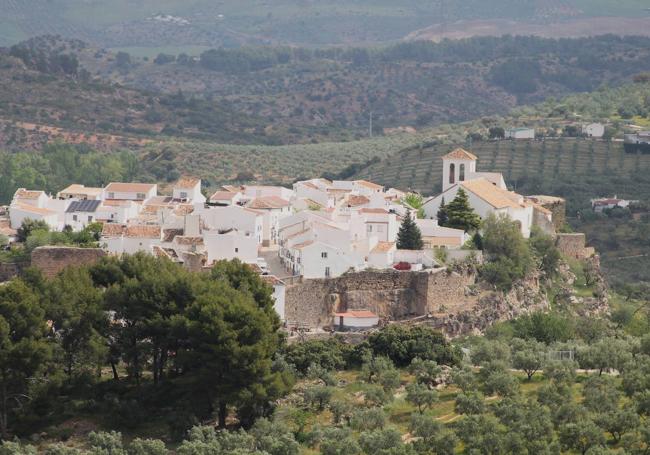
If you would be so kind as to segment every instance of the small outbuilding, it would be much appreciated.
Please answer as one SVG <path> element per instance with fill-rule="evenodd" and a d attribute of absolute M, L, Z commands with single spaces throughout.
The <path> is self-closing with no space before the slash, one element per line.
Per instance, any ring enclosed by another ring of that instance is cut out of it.
<path fill-rule="evenodd" d="M 350 311 L 339 313 L 335 313 L 335 324 L 340 328 L 353 329 L 370 328 L 378 325 L 379 321 L 379 317 L 371 311 L 365 310 L 350 310 Z"/>

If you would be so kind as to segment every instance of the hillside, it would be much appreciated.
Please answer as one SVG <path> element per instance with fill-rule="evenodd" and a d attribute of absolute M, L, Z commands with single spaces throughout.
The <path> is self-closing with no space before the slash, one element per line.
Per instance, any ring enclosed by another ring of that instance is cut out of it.
<path fill-rule="evenodd" d="M 81 38 L 104 47 L 134 47 L 144 51 L 164 48 L 180 52 L 200 46 L 207 47 L 280 44 L 313 46 L 351 44 L 366 44 L 399 40 L 413 33 L 426 33 L 433 24 L 443 24 L 442 30 L 435 32 L 433 37 L 450 36 L 458 30 L 469 31 L 473 28 L 457 21 L 486 21 L 499 20 L 516 21 L 518 34 L 524 34 L 531 24 L 555 24 L 571 36 L 587 36 L 603 32 L 602 24 L 590 20 L 595 17 L 613 21 L 612 33 L 644 33 L 648 28 L 631 29 L 628 19 L 647 16 L 644 9 L 648 4 L 642 0 L 603 1 L 579 0 L 540 0 L 534 1 L 506 0 L 470 0 L 462 2 L 443 0 L 359 0 L 352 2 L 341 0 L 330 0 L 322 2 L 295 0 L 252 0 L 244 1 L 224 0 L 217 2 L 206 0 L 110 0 L 0 0 L 0 45 L 13 43 L 43 33 L 55 33 L 71 38 Z M 481 34 L 481 27 L 474 27 L 472 33 Z M 574 21 L 583 21 L 579 27 Z"/>
<path fill-rule="evenodd" d="M 650 38 L 605 36 L 572 40 L 556 40 L 524 37 L 482 38 L 440 43 L 417 42 L 370 49 L 245 48 L 236 50 L 219 49 L 203 52 L 199 59 L 181 55 L 162 54 L 153 60 L 98 49 L 82 42 L 44 36 L 10 48 L 5 52 L 20 59 L 28 70 L 45 73 L 47 77 L 18 78 L 22 89 L 33 94 L 24 103 L 37 103 L 36 96 L 50 97 L 57 91 L 42 84 L 58 70 L 65 58 L 74 58 L 79 66 L 67 69 L 66 83 L 78 90 L 93 91 L 79 83 L 85 80 L 103 85 L 116 84 L 164 98 L 165 108 L 179 109 L 177 116 L 166 116 L 154 105 L 140 109 L 168 135 L 181 136 L 194 133 L 218 142 L 261 143 L 331 142 L 367 136 L 371 112 L 375 135 L 386 129 L 407 126 L 422 129 L 441 124 L 507 114 L 513 108 L 575 93 L 592 91 L 604 85 L 617 86 L 650 69 Z M 32 123 L 48 123 L 50 118 L 11 99 L 20 108 L 26 108 Z M 0 69 L 0 80 L 15 80 L 13 71 Z M 121 116 L 115 115 L 110 123 L 123 130 Z M 229 130 L 240 122 L 236 132 Z M 229 139 L 223 130 L 233 133 Z"/>

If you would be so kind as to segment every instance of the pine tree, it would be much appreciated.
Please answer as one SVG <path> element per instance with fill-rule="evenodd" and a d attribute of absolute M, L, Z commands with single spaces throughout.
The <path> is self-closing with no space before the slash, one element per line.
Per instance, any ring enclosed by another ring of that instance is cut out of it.
<path fill-rule="evenodd" d="M 446 213 L 448 220 L 444 226 L 458 229 L 462 229 L 467 232 L 479 230 L 481 222 L 480 218 L 469 205 L 469 199 L 466 192 L 460 187 L 456 196 L 445 208 Z"/>
<path fill-rule="evenodd" d="M 448 222 L 448 217 L 447 210 L 444 197 L 443 197 L 438 211 L 436 217 L 437 215 L 438 224 L 439 226 L 446 227 Z"/>
<path fill-rule="evenodd" d="M 412 250 L 421 250 L 423 247 L 423 243 L 420 230 L 411 217 L 410 211 L 403 220 L 398 234 L 397 245 L 397 249 Z"/>

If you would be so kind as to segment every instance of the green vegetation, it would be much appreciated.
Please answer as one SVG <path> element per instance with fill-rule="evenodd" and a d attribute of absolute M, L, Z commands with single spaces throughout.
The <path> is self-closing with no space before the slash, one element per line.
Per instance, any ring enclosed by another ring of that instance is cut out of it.
<path fill-rule="evenodd" d="M 420 230 L 413 220 L 409 210 L 401 223 L 397 238 L 397 248 L 405 250 L 420 250 L 424 247 Z"/>
<path fill-rule="evenodd" d="M 457 229 L 461 229 L 466 232 L 476 232 L 481 225 L 481 219 L 470 206 L 467 194 L 461 187 L 455 197 L 449 204 L 441 204 L 438 214 L 439 225 L 442 226 Z"/>

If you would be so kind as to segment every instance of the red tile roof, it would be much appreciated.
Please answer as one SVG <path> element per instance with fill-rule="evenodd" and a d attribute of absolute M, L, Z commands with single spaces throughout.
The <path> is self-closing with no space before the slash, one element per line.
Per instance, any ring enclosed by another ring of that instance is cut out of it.
<path fill-rule="evenodd" d="M 261 197 L 254 199 L 249 203 L 247 207 L 254 209 L 273 209 L 286 207 L 290 205 L 289 201 L 276 196 L 267 196 L 265 197 Z"/>
<path fill-rule="evenodd" d="M 477 156 L 461 148 L 457 148 L 443 157 L 443 159 L 451 159 L 472 160 L 477 160 Z"/>

